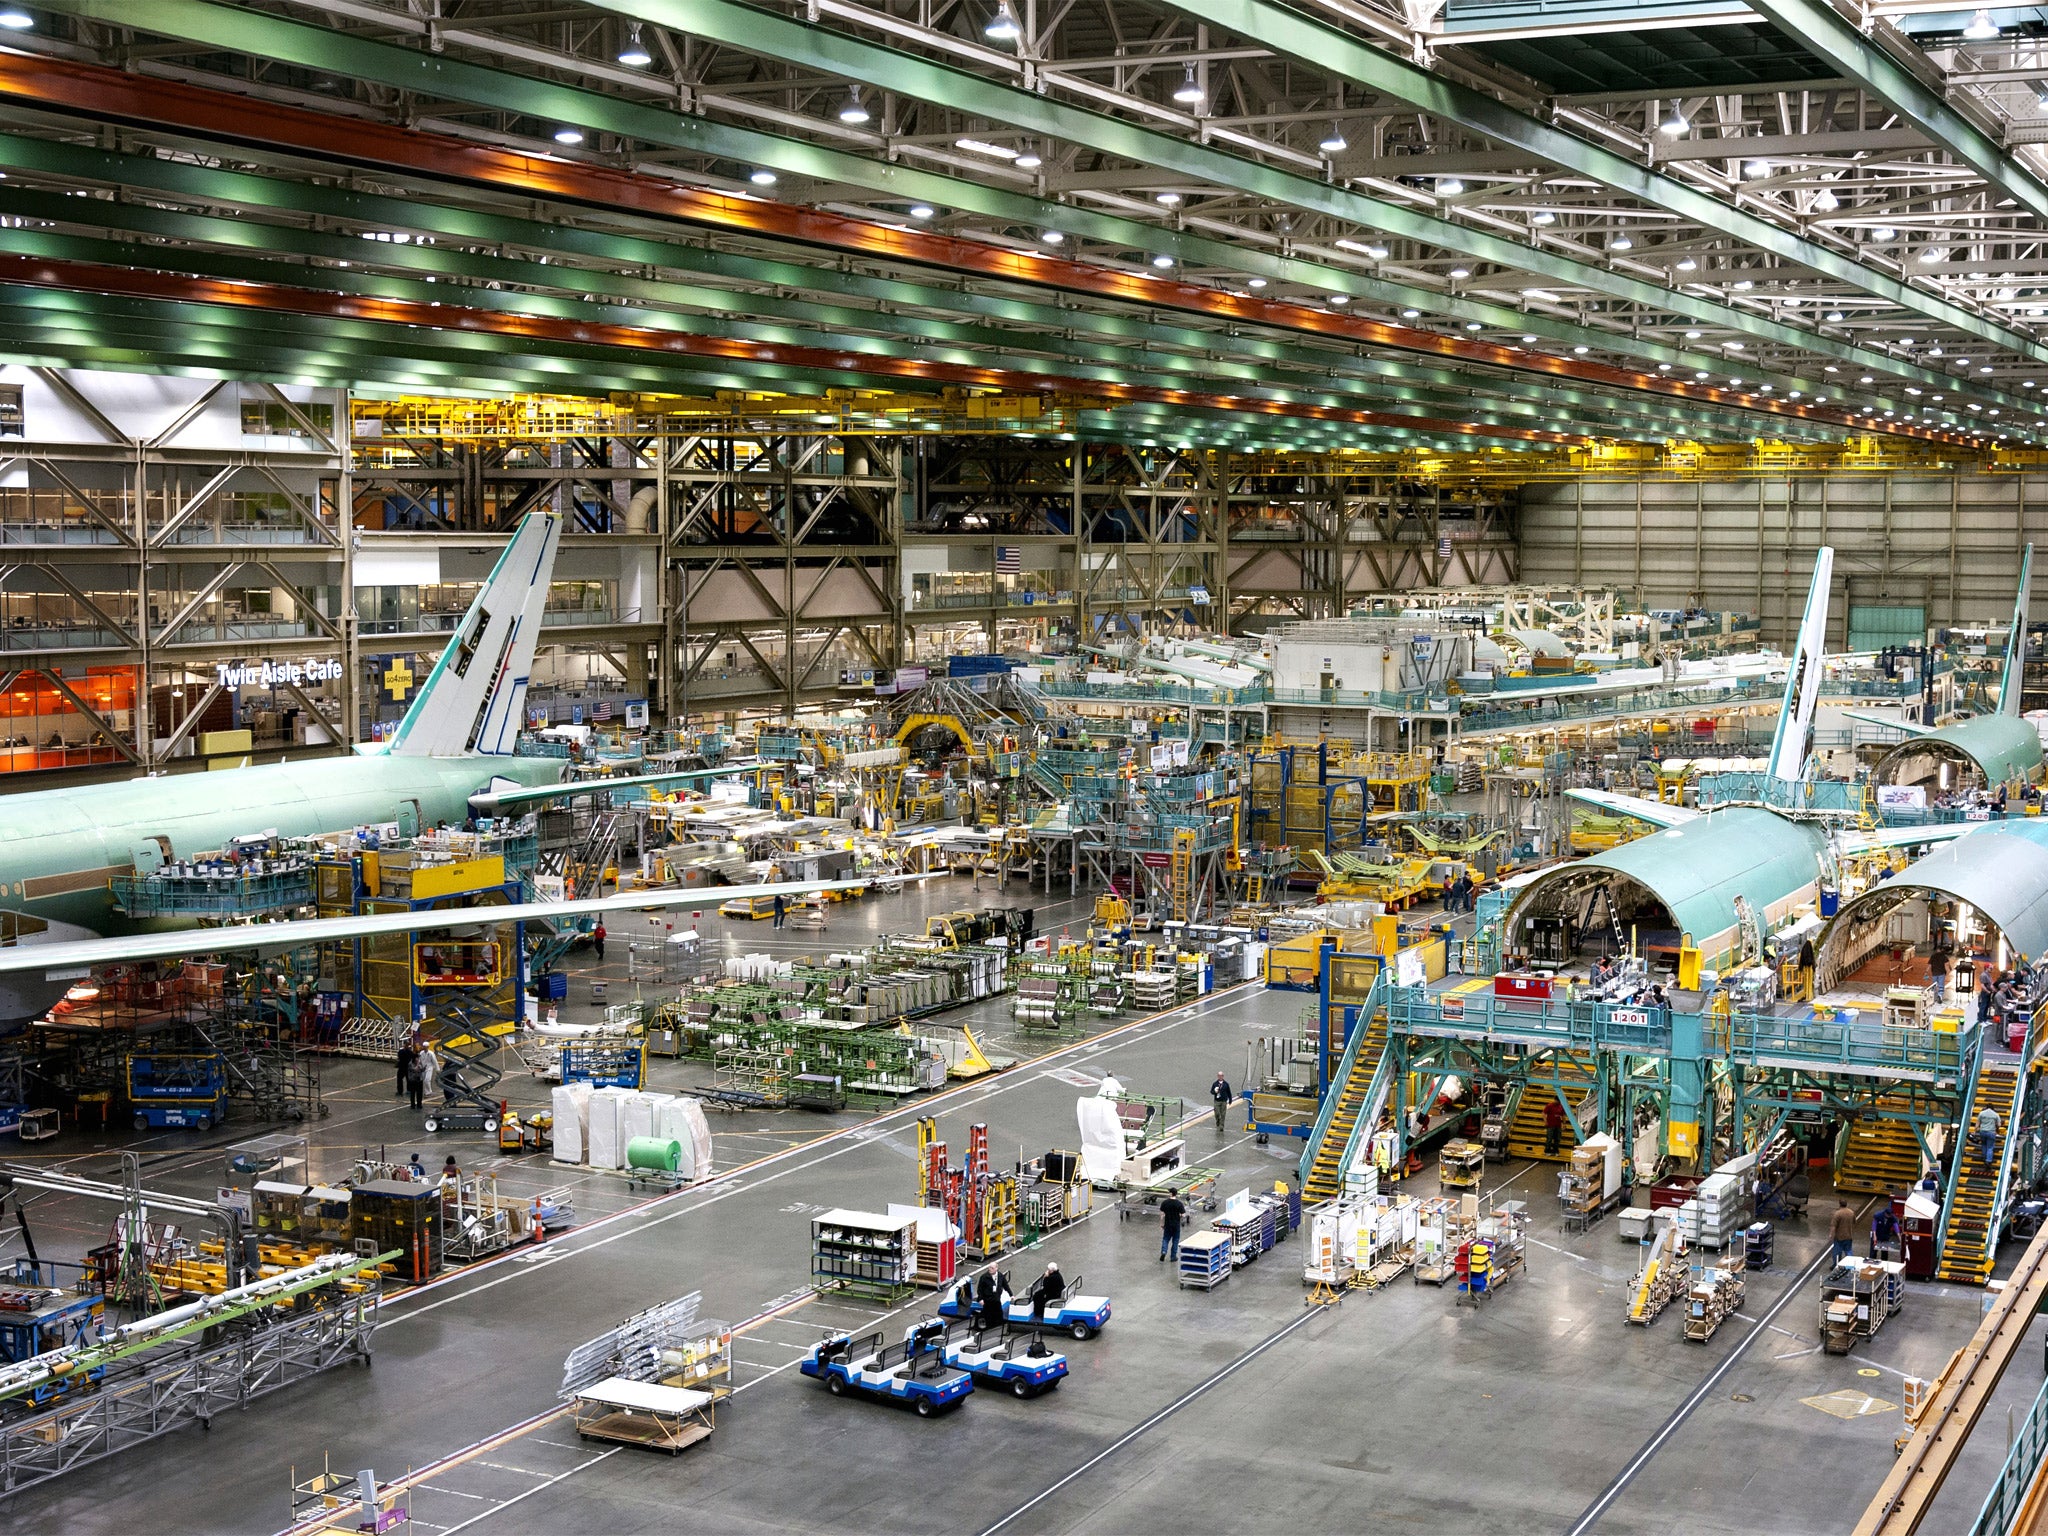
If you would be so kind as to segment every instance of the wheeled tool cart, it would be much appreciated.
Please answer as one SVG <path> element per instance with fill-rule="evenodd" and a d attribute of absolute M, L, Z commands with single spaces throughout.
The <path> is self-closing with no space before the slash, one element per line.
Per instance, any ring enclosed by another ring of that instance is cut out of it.
<path fill-rule="evenodd" d="M 1178 1286 L 1210 1290 L 1230 1277 L 1232 1270 L 1231 1258 L 1233 1245 L 1231 1234 L 1212 1230 L 1184 1236 L 1179 1247 Z"/>
<path fill-rule="evenodd" d="M 1819 1327 L 1827 1354 L 1847 1354 L 1857 1337 L 1873 1337 L 1903 1301 L 1903 1263 L 1895 1261 L 1860 1260 L 1852 1258 L 1837 1266 L 1823 1281 L 1819 1304 Z"/>

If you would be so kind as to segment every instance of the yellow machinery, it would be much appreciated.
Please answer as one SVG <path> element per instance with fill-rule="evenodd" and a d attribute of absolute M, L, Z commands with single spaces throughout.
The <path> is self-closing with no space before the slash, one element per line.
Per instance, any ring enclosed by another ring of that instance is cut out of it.
<path fill-rule="evenodd" d="M 1131 925 L 1131 911 L 1128 901 L 1114 893 L 1106 893 L 1097 897 L 1095 908 L 1095 922 L 1103 927 L 1113 940 L 1128 937 Z"/>

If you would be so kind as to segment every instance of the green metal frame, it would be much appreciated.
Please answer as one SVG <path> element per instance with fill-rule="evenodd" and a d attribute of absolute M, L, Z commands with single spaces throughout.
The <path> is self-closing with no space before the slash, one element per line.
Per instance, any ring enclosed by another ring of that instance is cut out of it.
<path fill-rule="evenodd" d="M 2048 346 L 1896 278 L 1848 254 L 1828 248 L 1605 147 L 1530 116 L 1490 96 L 1268 0 L 1169 0 L 1175 9 L 1323 71 L 1483 134 L 1489 140 L 1523 149 L 1560 168 L 1591 177 L 1603 185 L 1918 314 L 2038 361 L 2048 361 Z M 1844 32 L 1851 30 L 1818 0 L 1769 0 L 1757 6 L 1805 41 L 1816 39 L 1814 19 L 1822 15 Z M 2036 213 L 2048 212 L 2048 189 L 2034 183 L 2042 201 L 2029 203 Z M 1947 387 L 1958 381 L 1926 371 L 1919 376 Z M 1935 123 L 1917 118 L 1936 138 L 1953 143 Z M 1900 111 L 1914 115 L 1907 102 L 1881 91 Z M 1934 104 L 1950 117 L 1958 117 L 1936 99 Z M 1862 50 L 1876 51 L 1859 37 Z"/>
<path fill-rule="evenodd" d="M 1249 271 L 1267 271 L 1296 282 L 1573 342 L 1589 339 L 1612 351 L 1696 369 L 1707 357 L 1694 351 L 1296 260 L 1029 198 L 750 130 L 739 130 L 609 96 L 199 0 L 161 0 L 151 6 L 143 30 L 484 105 L 517 110 L 682 149 L 868 187 L 887 196 L 934 201 L 999 217 L 1057 223 L 1072 232 Z M 961 71 L 722 0 L 640 0 L 613 8 L 726 44 L 931 99 L 1073 142 L 1333 216 L 1799 349 L 1824 353 L 1899 377 L 1907 371 L 1887 356 L 1406 208 L 1053 101 Z M 138 25 L 132 6 L 120 0 L 54 0 L 49 8 L 122 26 Z M 1792 374 L 1757 375 L 1820 400 L 1841 386 Z M 2039 409 L 2015 398 L 2014 410 Z"/>

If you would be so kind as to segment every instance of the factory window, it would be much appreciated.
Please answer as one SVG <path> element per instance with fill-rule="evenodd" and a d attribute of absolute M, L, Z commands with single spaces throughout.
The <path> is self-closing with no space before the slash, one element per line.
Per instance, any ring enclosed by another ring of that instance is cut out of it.
<path fill-rule="evenodd" d="M 241 405 L 242 432 L 246 435 L 284 436 L 310 440 L 312 435 L 300 421 L 301 416 L 322 434 L 332 438 L 334 413 L 332 404 L 301 403 L 295 404 L 295 412 L 276 402 L 261 400 L 242 400 Z M 19 393 L 17 389 L 17 412 Z"/>
<path fill-rule="evenodd" d="M 0 386 L 0 436 L 25 436 L 23 405 L 23 392 L 20 385 Z"/>

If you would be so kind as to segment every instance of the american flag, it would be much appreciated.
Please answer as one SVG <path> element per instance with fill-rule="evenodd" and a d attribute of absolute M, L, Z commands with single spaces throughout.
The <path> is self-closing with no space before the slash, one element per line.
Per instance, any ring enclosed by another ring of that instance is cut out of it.
<path fill-rule="evenodd" d="M 1017 546 L 998 546 L 995 551 L 996 558 L 995 569 L 998 574 L 1021 574 L 1022 550 Z"/>
<path fill-rule="evenodd" d="M 609 721 L 612 717 L 612 706 L 609 700 L 597 702 L 594 712 L 594 718 L 598 721 Z"/>

